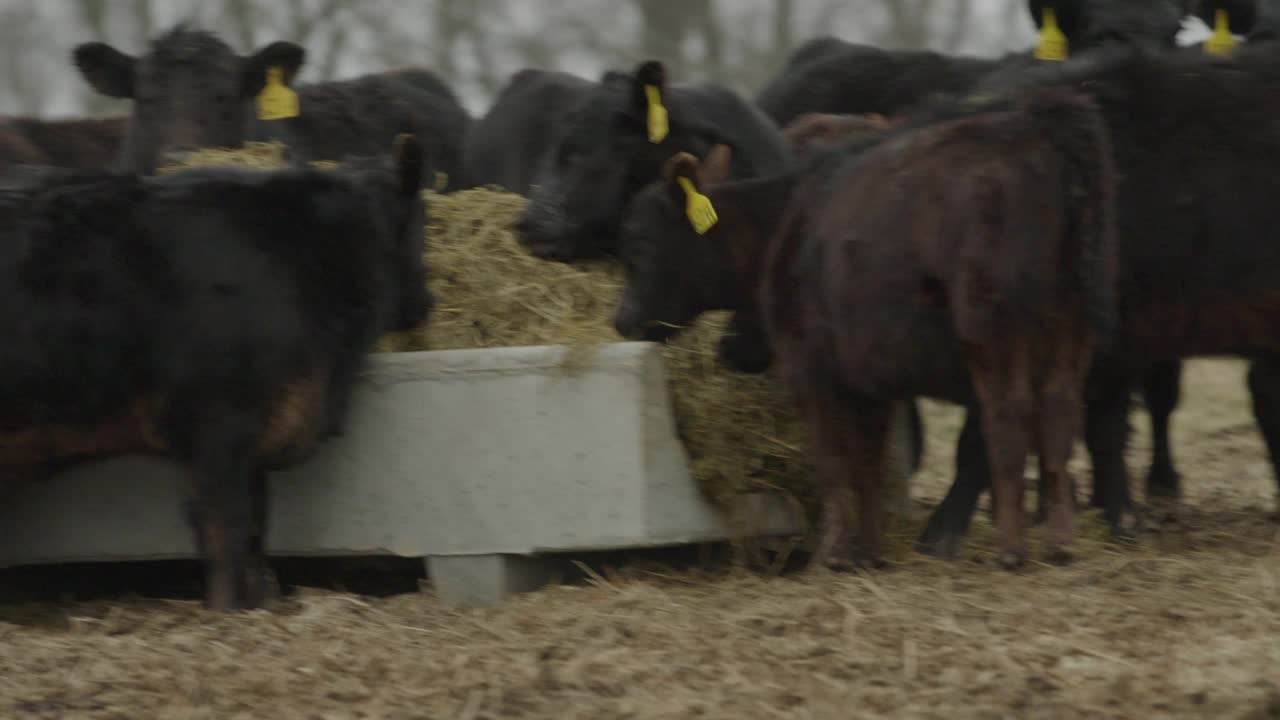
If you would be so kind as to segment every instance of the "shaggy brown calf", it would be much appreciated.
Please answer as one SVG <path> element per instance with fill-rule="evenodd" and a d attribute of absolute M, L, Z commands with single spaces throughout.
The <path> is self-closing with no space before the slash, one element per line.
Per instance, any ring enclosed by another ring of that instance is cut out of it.
<path fill-rule="evenodd" d="M 730 151 L 719 145 L 704 164 L 684 153 L 667 164 L 664 180 L 648 187 L 632 205 L 620 248 L 628 279 L 614 321 L 620 334 L 635 339 L 665 340 L 701 312 L 718 309 L 759 312 L 787 382 L 809 423 L 820 488 L 822 523 L 817 561 L 832 567 L 851 566 L 849 495 L 858 490 L 863 558 L 878 564 L 882 545 L 880 481 L 890 407 L 895 400 L 922 394 L 981 406 L 994 479 L 999 559 L 1006 568 L 1020 565 L 1026 557 L 1022 505 L 1026 453 L 1034 445 L 1050 492 L 1045 557 L 1062 563 L 1070 558 L 1073 506 L 1065 465 L 1081 421 L 1083 388 L 1093 351 L 1114 318 L 1115 249 L 1112 210 L 1114 181 L 1109 137 L 1092 102 L 1071 91 L 1050 89 L 1004 105 L 958 106 L 817 156 L 806 167 L 771 179 L 727 182 Z"/>

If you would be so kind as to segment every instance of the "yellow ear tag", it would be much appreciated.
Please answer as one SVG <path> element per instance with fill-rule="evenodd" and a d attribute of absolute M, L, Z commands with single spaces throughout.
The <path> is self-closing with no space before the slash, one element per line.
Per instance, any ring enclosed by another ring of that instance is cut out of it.
<path fill-rule="evenodd" d="M 297 93 L 283 83 L 283 70 L 277 66 L 273 66 L 267 69 L 266 83 L 256 99 L 258 118 L 264 120 L 275 120 L 296 117 L 300 114 Z"/>
<path fill-rule="evenodd" d="M 1215 14 L 1215 22 L 1213 34 L 1203 45 L 1205 53 L 1212 55 L 1225 56 L 1232 53 L 1236 44 L 1236 40 L 1230 29 L 1228 12 L 1224 9 L 1216 9 Z"/>
<path fill-rule="evenodd" d="M 686 214 L 694 230 L 699 234 L 704 234 L 712 228 L 718 221 L 718 216 L 709 198 L 696 190 L 690 180 L 684 177 L 678 177 L 677 180 L 687 196 Z"/>
<path fill-rule="evenodd" d="M 651 143 L 656 144 L 660 143 L 667 137 L 669 130 L 667 109 L 662 104 L 659 88 L 653 85 L 645 85 L 644 89 L 648 100 L 648 119 L 647 119 L 649 139 Z"/>
<path fill-rule="evenodd" d="M 1040 43 L 1035 52 L 1035 57 L 1040 60 L 1059 61 L 1067 60 L 1068 54 L 1068 40 L 1058 26 L 1055 9 L 1051 7 L 1045 7 L 1042 11 L 1042 17 L 1040 37 Z"/>

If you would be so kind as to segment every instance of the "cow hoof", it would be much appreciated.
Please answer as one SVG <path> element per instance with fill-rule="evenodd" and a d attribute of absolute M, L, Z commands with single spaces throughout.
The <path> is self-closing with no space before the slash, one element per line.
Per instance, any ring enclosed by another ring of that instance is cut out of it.
<path fill-rule="evenodd" d="M 1168 469 L 1161 471 L 1153 469 L 1147 478 L 1146 493 L 1149 501 L 1157 498 L 1175 500 L 1179 499 L 1180 495 L 1181 478 L 1177 472 Z"/>
<path fill-rule="evenodd" d="M 997 554 L 997 561 L 1000 567 L 1007 571 L 1013 571 L 1022 567 L 1025 562 L 1025 557 L 1024 553 L 1012 551 L 1003 551 Z"/>
<path fill-rule="evenodd" d="M 1074 553 L 1067 546 L 1054 544 L 1049 544 L 1044 550 L 1044 561 L 1049 564 L 1062 567 L 1072 564 L 1074 560 Z"/>
<path fill-rule="evenodd" d="M 858 568 L 857 564 L 851 556 L 835 554 L 829 554 L 824 557 L 815 558 L 815 565 L 830 572 L 843 574 L 855 572 Z"/>
<path fill-rule="evenodd" d="M 1047 510 L 1044 506 L 1039 506 L 1034 514 L 1031 516 L 1030 521 L 1031 526 L 1035 527 L 1043 525 L 1047 517 Z"/>
<path fill-rule="evenodd" d="M 1136 542 L 1141 529 L 1141 522 L 1138 516 L 1132 512 L 1126 512 L 1110 523 L 1110 530 L 1111 538 L 1115 541 L 1128 544 Z"/>
<path fill-rule="evenodd" d="M 948 560 L 958 558 L 966 534 L 966 527 L 956 522 L 948 522 L 946 514 L 936 510 L 915 544 L 916 550 L 923 554 Z"/>
<path fill-rule="evenodd" d="M 860 549 L 855 551 L 854 558 L 855 565 L 860 569 L 873 570 L 882 570 L 888 566 L 888 562 L 879 550 L 870 550 Z"/>
<path fill-rule="evenodd" d="M 962 538 L 954 534 L 948 533 L 941 534 L 937 537 L 929 537 L 927 533 L 916 542 L 915 547 L 918 553 L 946 560 L 955 560 L 959 555 Z"/>
<path fill-rule="evenodd" d="M 814 565 L 831 572 L 845 574 L 870 569 L 881 569 L 887 566 L 887 562 L 879 552 L 868 552 L 860 551 L 830 552 L 815 556 Z"/>

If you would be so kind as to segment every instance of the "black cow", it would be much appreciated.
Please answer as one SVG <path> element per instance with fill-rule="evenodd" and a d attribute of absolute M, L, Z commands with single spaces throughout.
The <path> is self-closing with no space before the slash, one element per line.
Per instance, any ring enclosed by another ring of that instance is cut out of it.
<path fill-rule="evenodd" d="M 1020 509 L 1026 451 L 1034 446 L 1052 494 L 1045 553 L 1053 561 L 1069 560 L 1073 514 L 1066 464 L 1082 411 L 1081 393 L 1095 344 L 1108 331 L 1114 316 L 1115 247 L 1112 202 L 1114 182 L 1108 138 L 1093 102 L 1075 93 L 1051 90 L 1015 102 L 950 109 L 895 130 L 875 133 L 823 154 L 803 169 L 772 178 L 725 182 L 728 151 L 714 150 L 703 167 L 688 154 L 672 160 L 664 180 L 646 189 L 632 204 L 621 241 L 627 281 L 614 318 L 617 331 L 630 339 L 665 340 L 699 313 L 722 308 L 759 312 L 778 355 L 781 372 L 810 428 L 818 479 L 822 522 L 816 561 L 837 567 L 849 565 L 851 490 L 858 489 L 861 550 L 876 562 L 881 545 L 880 474 L 893 399 L 921 393 L 972 405 L 980 398 L 984 418 L 1000 430 L 987 437 L 997 481 L 1000 562 L 1015 567 L 1026 557 Z M 706 230 L 697 223 L 713 207 L 719 219 Z"/>
<path fill-rule="evenodd" d="M 1243 46 L 1228 58 L 1210 58 L 1202 54 L 1152 54 L 1118 49 L 1049 69 L 1029 72 L 1010 88 L 982 88 L 980 94 L 1021 92 L 1026 86 L 1063 85 L 1079 89 L 1098 100 L 1114 140 L 1119 183 L 1117 197 L 1120 252 L 1120 327 L 1114 344 L 1097 361 L 1091 375 L 1086 434 L 1097 490 L 1114 533 L 1124 537 L 1132 530 L 1128 479 L 1124 461 L 1129 387 L 1147 367 L 1196 355 L 1234 355 L 1255 359 L 1248 375 L 1254 412 L 1274 465 L 1280 461 L 1280 264 L 1280 246 L 1270 234 L 1280 217 L 1271 189 L 1280 176 L 1273 159 L 1280 154 L 1280 47 L 1270 43 Z M 978 420 L 971 415 L 961 438 L 956 481 L 921 538 L 922 550 L 953 551 L 965 531 L 987 473 Z"/>
<path fill-rule="evenodd" d="M 529 203 L 515 224 L 517 233 L 535 256 L 564 261 L 614 254 L 619 223 L 629 200 L 679 151 L 701 156 L 717 143 L 732 146 L 738 159 L 734 175 L 747 178 L 780 172 L 790 165 L 791 158 L 780 130 L 760 111 L 728 89 L 714 84 L 669 85 L 663 63 L 647 60 L 631 74 L 609 71 L 580 98 L 559 121 L 553 144 L 541 158 Z M 720 356 L 730 368 L 746 372 L 764 372 L 771 359 L 756 318 L 736 314 L 720 344 Z"/>
<path fill-rule="evenodd" d="M 280 140 L 289 147 L 292 160 L 303 161 L 383 154 L 399 133 L 416 135 L 454 186 L 460 174 L 460 152 L 471 117 L 447 88 L 423 69 L 403 69 L 346 80 L 305 85 L 296 90 L 298 113 L 290 118 L 288 109 L 264 121 L 258 111 L 258 98 L 291 93 L 279 85 L 291 86 L 305 59 L 304 48 L 289 42 L 273 42 L 249 56 L 240 56 L 214 34 L 178 26 L 154 39 L 147 53 L 135 58 L 99 41 L 82 44 L 74 50 L 74 62 L 91 86 L 103 95 L 134 100 L 124 163 L 126 168 L 148 173 L 174 156 L 202 147 L 237 147 L 250 140 Z"/>
<path fill-rule="evenodd" d="M 6 172 L 14 165 L 44 165 L 72 168 L 107 168 L 113 166 L 118 158 L 127 126 L 127 117 L 80 118 L 53 120 L 24 117 L 0 118 L 0 175 Z"/>
<path fill-rule="evenodd" d="M 257 607 L 264 600 L 266 472 L 300 462 L 341 422 L 358 368 L 379 335 L 421 324 L 430 306 L 422 255 L 425 210 L 419 187 L 425 169 L 422 151 L 411 137 L 400 141 L 393 171 L 369 159 L 341 170 L 206 168 L 153 177 L 97 171 L 54 170 L 28 186 L 0 192 L 0 403 L 0 477 L 31 480 L 63 463 L 129 453 L 171 456 L 191 469 L 194 491 L 189 508 L 199 550 L 207 565 L 207 605 L 217 610 Z"/>
<path fill-rule="evenodd" d="M 999 58 L 948 56 L 931 51 L 891 50 L 843 41 L 832 37 L 818 37 L 795 49 L 785 68 L 758 93 L 756 103 L 783 128 L 799 116 L 811 113 L 840 114 L 892 114 L 904 111 L 932 95 L 964 93 L 992 73 L 1015 73 L 1037 64 L 1033 51 L 1011 53 Z M 1173 50 L 1185 11 L 1181 0 L 1028 0 L 1027 9 L 1039 30 L 1047 7 L 1055 9 L 1058 26 L 1066 37 L 1070 55 L 1115 42 Z"/>
<path fill-rule="evenodd" d="M 728 89 L 714 84 L 669 85 L 662 62 L 645 61 L 631 74 L 609 71 L 583 95 L 560 120 L 555 138 L 539 168 L 527 208 L 517 220 L 517 232 L 535 256 L 565 261 L 613 254 L 619 223 L 629 199 L 677 152 L 687 152 L 701 157 L 717 142 L 732 146 L 739 161 L 734 173 L 741 178 L 779 173 L 791 163 L 781 131 L 760 111 Z"/>
<path fill-rule="evenodd" d="M 548 153 L 561 133 L 563 122 L 573 108 L 593 90 L 595 83 L 568 73 L 535 69 L 524 69 L 514 74 L 496 98 L 489 111 L 472 126 L 465 142 L 463 187 L 494 185 L 522 195 L 528 195 L 543 156 Z"/>

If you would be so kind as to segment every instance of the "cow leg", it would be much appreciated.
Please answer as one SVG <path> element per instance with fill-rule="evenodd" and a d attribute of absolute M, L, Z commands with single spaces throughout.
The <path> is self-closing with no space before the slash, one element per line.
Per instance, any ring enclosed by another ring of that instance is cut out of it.
<path fill-rule="evenodd" d="M 249 543 L 249 554 L 246 565 L 246 570 L 240 589 L 245 607 L 261 607 L 267 600 L 270 569 L 266 553 L 266 541 L 269 506 L 269 490 L 267 474 L 259 469 L 254 475 L 251 487 L 251 525 Z"/>
<path fill-rule="evenodd" d="M 892 403 L 868 403 L 861 406 L 855 416 L 849 443 L 856 461 L 854 481 L 857 486 L 859 502 L 859 543 L 860 559 L 872 567 L 882 567 L 885 563 L 883 556 L 885 521 L 885 511 L 883 502 L 886 465 L 885 460 L 892 410 Z"/>
<path fill-rule="evenodd" d="M 195 490 L 192 511 L 197 538 L 206 566 L 206 604 L 212 611 L 228 611 L 253 607 L 245 596 L 246 578 L 249 571 L 255 510 L 254 487 L 258 473 L 253 460 L 257 436 L 257 426 L 239 414 L 228 412 L 224 418 L 210 417 L 204 420 L 192 442 L 191 461 Z"/>
<path fill-rule="evenodd" d="M 991 463 L 993 503 L 995 507 L 997 558 L 1000 565 L 1006 569 L 1015 569 L 1023 564 L 1027 556 L 1025 538 L 1023 503 L 1025 494 L 1025 469 L 1031 434 L 1029 425 L 1030 403 L 1018 401 L 984 402 L 984 425 L 987 429 L 986 444 Z"/>
<path fill-rule="evenodd" d="M 325 395 L 325 437 L 339 437 L 344 434 L 346 421 L 356 382 L 356 377 L 364 361 L 364 356 L 357 355 L 340 361 L 330 372 Z"/>
<path fill-rule="evenodd" d="M 970 357 L 971 374 L 982 410 L 987 452 L 991 469 L 991 483 L 995 516 L 997 560 L 1004 569 L 1014 569 L 1022 565 L 1027 557 L 1025 534 L 1024 502 L 1026 457 L 1030 447 L 1034 405 L 1030 379 L 1029 353 L 1023 348 L 1014 347 L 998 353 L 979 347 Z"/>
<path fill-rule="evenodd" d="M 1130 493 L 1124 454 L 1129 429 L 1128 418 L 1130 387 L 1129 378 L 1112 378 L 1098 379 L 1090 385 L 1086 417 L 1085 439 L 1089 451 L 1094 478 L 1095 494 L 1100 500 L 1113 537 L 1117 539 L 1132 539 L 1136 533 L 1137 521 Z"/>
<path fill-rule="evenodd" d="M 1073 523 L 1075 511 L 1074 488 L 1067 466 L 1074 444 L 1082 426 L 1084 407 L 1084 389 L 1093 343 L 1086 340 L 1073 346 L 1059 347 L 1051 355 L 1053 363 L 1041 392 L 1037 433 L 1037 453 L 1039 457 L 1042 499 L 1046 501 L 1044 557 L 1047 562 L 1064 565 L 1072 561 L 1071 547 L 1074 537 Z"/>
<path fill-rule="evenodd" d="M 922 465 L 924 450 L 924 434 L 923 423 L 918 400 L 913 397 L 907 404 L 909 412 L 910 438 L 912 458 L 910 471 L 914 473 L 919 471 Z"/>
<path fill-rule="evenodd" d="M 849 515 L 852 498 L 850 481 L 854 470 L 846 435 L 845 416 L 834 399 L 827 397 L 811 397 L 802 405 L 808 426 L 814 455 L 820 507 L 819 540 L 813 563 L 835 570 L 851 570 L 853 565 L 849 545 Z"/>
<path fill-rule="evenodd" d="M 925 529 L 916 544 L 917 551 L 927 554 L 949 558 L 957 557 L 962 542 L 968 531 L 981 494 L 990 484 L 990 471 L 981 422 L 981 409 L 972 404 L 967 410 L 964 424 L 957 443 L 954 480 L 947 494 L 931 516 Z"/>
<path fill-rule="evenodd" d="M 813 563 L 839 571 L 855 569 L 856 563 L 850 547 L 850 517 L 853 484 L 857 482 L 862 490 L 859 494 L 861 517 L 860 534 L 863 551 L 874 563 L 880 559 L 882 525 L 879 486 L 881 478 L 874 473 L 883 457 L 883 442 L 887 437 L 889 405 L 877 406 L 878 412 L 867 413 L 865 407 L 850 406 L 828 388 L 808 392 L 801 404 L 809 429 L 815 459 L 820 498 L 820 536 Z M 879 429 L 879 453 L 876 452 L 875 430 Z"/>
<path fill-rule="evenodd" d="M 1256 360 L 1250 364 L 1247 380 L 1252 400 L 1253 412 L 1269 453 L 1277 486 L 1277 518 L 1280 519 L 1280 361 L 1270 360 Z"/>
<path fill-rule="evenodd" d="M 1179 401 L 1182 365 L 1179 360 L 1155 365 L 1144 377 L 1143 398 L 1150 418 L 1152 439 L 1152 461 L 1147 480 L 1146 490 L 1148 500 L 1155 498 L 1177 499 L 1180 495 L 1180 479 L 1173 462 L 1170 441 L 1170 418 Z"/>

